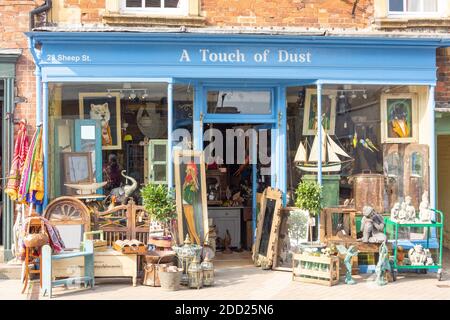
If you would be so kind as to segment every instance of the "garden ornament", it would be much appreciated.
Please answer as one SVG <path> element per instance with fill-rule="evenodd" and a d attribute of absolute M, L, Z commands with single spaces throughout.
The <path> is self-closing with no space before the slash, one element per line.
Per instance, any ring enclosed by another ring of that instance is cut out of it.
<path fill-rule="evenodd" d="M 379 252 L 379 257 L 377 265 L 375 270 L 376 276 L 375 280 L 378 285 L 382 286 L 387 284 L 387 282 L 385 278 L 386 272 L 387 271 L 391 272 L 391 266 L 389 260 L 388 250 L 386 244 L 386 242 L 384 242 L 380 245 Z"/>
<path fill-rule="evenodd" d="M 362 212 L 363 210 L 363 217 L 361 221 L 361 227 L 360 231 L 363 232 L 363 237 L 357 240 L 367 243 L 380 243 L 386 241 L 386 236 L 383 231 L 384 231 L 384 218 L 379 214 L 370 206 L 364 206 Z"/>
<path fill-rule="evenodd" d="M 421 223 L 431 223 L 432 215 L 432 210 L 430 210 L 429 205 L 428 197 L 428 193 L 425 191 L 422 196 L 422 200 L 419 206 L 419 219 Z"/>
<path fill-rule="evenodd" d="M 359 253 L 356 246 L 352 245 L 347 249 L 346 257 L 345 255 L 344 262 L 347 270 L 346 272 L 345 283 L 351 285 L 356 284 L 355 280 L 352 277 L 352 258 L 358 254 Z"/>
<path fill-rule="evenodd" d="M 133 183 L 130 185 L 125 185 L 111 190 L 110 197 L 115 196 L 117 202 L 119 202 L 123 204 L 126 204 L 127 199 L 130 197 L 137 188 L 137 181 L 133 178 L 129 176 L 125 175 L 126 170 L 121 170 L 121 175 L 126 178 L 126 181 L 130 180 Z"/>

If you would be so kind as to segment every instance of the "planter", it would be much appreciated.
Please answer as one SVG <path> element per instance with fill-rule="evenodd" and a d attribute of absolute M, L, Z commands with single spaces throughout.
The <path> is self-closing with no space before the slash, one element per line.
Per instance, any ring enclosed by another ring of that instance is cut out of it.
<path fill-rule="evenodd" d="M 162 269 L 159 273 L 159 277 L 161 288 L 162 288 L 169 291 L 175 291 L 179 290 L 180 286 L 181 278 L 182 274 L 182 270 L 180 270 L 176 272 L 172 272 L 162 271 Z"/>

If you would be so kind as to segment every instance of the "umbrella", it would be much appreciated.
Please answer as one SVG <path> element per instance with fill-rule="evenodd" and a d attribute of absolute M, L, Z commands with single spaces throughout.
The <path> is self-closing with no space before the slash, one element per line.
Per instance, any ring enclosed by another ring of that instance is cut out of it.
<path fill-rule="evenodd" d="M 31 205 L 35 204 L 39 210 L 42 205 L 44 197 L 44 179 L 43 160 L 42 135 L 42 127 L 38 126 L 29 148 L 25 162 L 19 189 L 18 201 L 22 203 L 27 203 Z"/>
<path fill-rule="evenodd" d="M 6 187 L 5 192 L 13 201 L 17 200 L 22 171 L 23 171 L 25 161 L 29 148 L 29 142 L 26 125 L 26 120 L 21 120 L 19 124 L 19 128 L 15 145 L 13 159 Z"/>

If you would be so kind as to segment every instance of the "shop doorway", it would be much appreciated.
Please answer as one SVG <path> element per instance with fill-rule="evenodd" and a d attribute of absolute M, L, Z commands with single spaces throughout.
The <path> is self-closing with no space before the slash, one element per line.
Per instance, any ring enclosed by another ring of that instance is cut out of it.
<path fill-rule="evenodd" d="M 4 80 L 0 80 L 0 119 L 2 119 L 0 122 L 0 150 L 2 150 L 0 153 L 0 176 L 1 180 L 0 189 L 1 189 L 0 196 L 0 245 L 3 245 L 3 204 L 4 192 L 3 192 L 6 182 L 4 179 L 5 175 L 3 172 L 3 155 L 4 149 L 3 136 L 4 124 L 3 126 L 4 112 Z"/>
<path fill-rule="evenodd" d="M 446 222 L 450 217 L 450 169 L 449 165 L 450 159 L 450 135 L 437 135 L 437 159 L 438 165 L 437 172 L 439 173 L 438 178 L 438 208 L 444 213 Z M 446 223 L 444 226 L 444 239 L 449 239 L 450 233 L 450 224 Z M 444 240 L 444 246 L 450 249 L 450 242 Z"/>

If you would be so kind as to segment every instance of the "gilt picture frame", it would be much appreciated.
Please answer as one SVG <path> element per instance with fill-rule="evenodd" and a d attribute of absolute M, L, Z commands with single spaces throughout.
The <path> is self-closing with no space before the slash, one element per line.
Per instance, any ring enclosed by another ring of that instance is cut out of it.
<path fill-rule="evenodd" d="M 307 88 L 306 93 L 303 121 L 303 128 L 302 133 L 306 136 L 317 135 L 317 89 Z M 322 90 L 322 123 L 324 127 L 325 132 L 331 135 L 335 135 L 336 111 L 336 93 L 330 90 Z"/>
<path fill-rule="evenodd" d="M 382 94 L 380 101 L 381 103 L 381 113 L 380 117 L 381 121 L 381 143 L 418 143 L 418 115 L 419 111 L 418 107 L 417 96 L 415 93 L 399 93 L 397 94 Z"/>
<path fill-rule="evenodd" d="M 102 150 L 119 150 L 122 148 L 121 125 L 121 117 L 120 94 L 117 92 L 104 93 L 106 92 L 81 92 L 79 95 L 79 109 L 80 119 L 90 119 L 97 120 L 101 123 L 102 145 Z"/>

